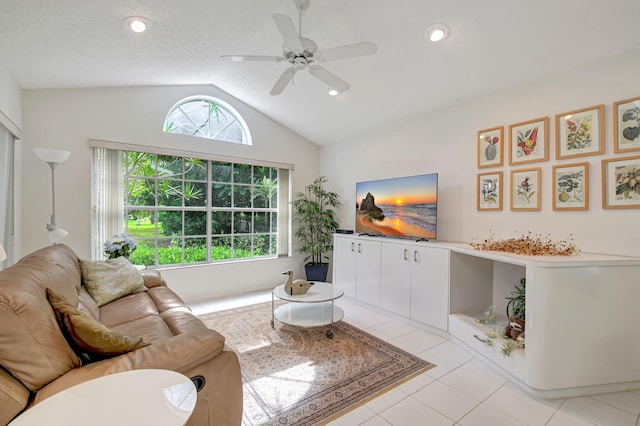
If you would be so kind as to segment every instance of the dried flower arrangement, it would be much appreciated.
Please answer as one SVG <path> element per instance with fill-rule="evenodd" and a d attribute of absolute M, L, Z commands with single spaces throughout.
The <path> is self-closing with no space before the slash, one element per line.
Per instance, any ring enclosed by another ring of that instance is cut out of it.
<path fill-rule="evenodd" d="M 506 252 L 510 253 L 526 255 L 571 255 L 577 253 L 578 250 L 574 243 L 572 237 L 568 240 L 562 240 L 558 242 L 554 242 L 547 236 L 545 240 L 539 235 L 533 235 L 529 231 L 526 235 L 522 235 L 520 238 L 500 239 L 495 239 L 493 235 L 481 242 L 476 242 L 472 241 L 470 244 L 474 249 L 480 250 Z"/>

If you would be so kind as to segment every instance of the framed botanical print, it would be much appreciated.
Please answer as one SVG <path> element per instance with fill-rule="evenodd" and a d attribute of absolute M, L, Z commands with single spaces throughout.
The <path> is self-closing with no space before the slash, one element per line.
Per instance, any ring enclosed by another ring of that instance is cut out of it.
<path fill-rule="evenodd" d="M 604 105 L 599 105 L 578 110 L 563 113 L 555 115 L 556 121 L 556 159 L 563 159 L 600 154 L 604 154 Z"/>
<path fill-rule="evenodd" d="M 541 207 L 540 194 L 541 168 L 534 168 L 511 170 L 511 211 L 539 211 Z"/>
<path fill-rule="evenodd" d="M 632 156 L 634 157 L 617 158 L 602 160 L 602 200 L 604 209 L 613 209 L 640 208 L 640 156 Z"/>
<path fill-rule="evenodd" d="M 548 138 L 549 118 L 545 117 L 538 119 L 532 120 L 515 124 L 509 126 L 509 164 L 512 165 L 536 162 L 544 161 L 548 160 Z"/>
<path fill-rule="evenodd" d="M 589 206 L 589 162 L 553 166 L 552 181 L 553 211 L 567 211 L 588 210 Z"/>
<path fill-rule="evenodd" d="M 504 126 L 497 127 L 478 131 L 477 149 L 478 157 L 478 168 L 497 167 L 503 165 L 503 148 Z"/>
<path fill-rule="evenodd" d="M 620 153 L 640 150 L 640 97 L 614 102 L 614 152 Z"/>
<path fill-rule="evenodd" d="M 502 210 L 502 186 L 503 172 L 491 172 L 478 174 L 477 183 L 477 211 L 498 211 Z"/>

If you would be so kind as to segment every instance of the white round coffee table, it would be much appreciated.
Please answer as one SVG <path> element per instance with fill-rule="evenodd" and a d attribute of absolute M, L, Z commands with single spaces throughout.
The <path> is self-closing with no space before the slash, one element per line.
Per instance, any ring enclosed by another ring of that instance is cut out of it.
<path fill-rule="evenodd" d="M 46 399 L 30 408 L 12 421 L 9 426 L 33 426 L 37 425 L 58 426 L 110 426 L 115 425 L 132 426 L 136 425 L 175 426 L 184 425 L 191 415 L 197 400 L 196 388 L 189 378 L 175 371 L 152 369 L 144 369 L 112 374 L 87 381 L 71 387 Z"/>
<path fill-rule="evenodd" d="M 344 292 L 332 284 L 321 282 L 315 282 L 306 293 L 298 295 L 290 295 L 285 292 L 284 288 L 284 284 L 276 287 L 272 293 L 272 315 L 271 326 L 275 329 L 275 320 L 288 325 L 306 328 L 317 327 L 329 325 L 330 327 L 326 332 L 326 338 L 333 338 L 333 333 L 332 326 L 334 322 L 341 321 L 344 317 L 344 311 L 339 306 L 335 306 L 334 301 L 343 296 Z M 275 309 L 275 298 L 290 302 Z"/>

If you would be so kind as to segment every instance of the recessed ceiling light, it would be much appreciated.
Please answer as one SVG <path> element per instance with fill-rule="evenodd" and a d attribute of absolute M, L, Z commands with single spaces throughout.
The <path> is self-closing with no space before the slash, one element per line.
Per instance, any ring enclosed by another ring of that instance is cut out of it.
<path fill-rule="evenodd" d="M 444 24 L 433 24 L 428 27 L 425 31 L 425 38 L 430 41 L 435 42 L 439 42 L 445 40 L 448 36 L 450 32 L 448 26 Z"/>
<path fill-rule="evenodd" d="M 138 16 L 134 16 L 132 17 L 125 18 L 125 22 L 128 27 L 133 31 L 137 33 L 143 33 L 147 28 L 150 21 L 146 18 Z"/>
<path fill-rule="evenodd" d="M 339 93 L 340 92 L 336 89 L 330 87 L 326 90 L 328 90 L 328 94 L 331 96 L 337 96 Z"/>

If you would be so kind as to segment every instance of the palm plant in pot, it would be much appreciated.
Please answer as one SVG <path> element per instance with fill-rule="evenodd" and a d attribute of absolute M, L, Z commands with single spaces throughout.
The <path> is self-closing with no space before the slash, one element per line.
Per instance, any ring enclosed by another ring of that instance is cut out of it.
<path fill-rule="evenodd" d="M 334 192 L 327 191 L 324 186 L 328 179 L 324 176 L 320 176 L 310 184 L 306 186 L 304 192 L 296 192 L 293 204 L 295 229 L 294 234 L 299 241 L 298 251 L 305 256 L 305 268 L 307 280 L 312 281 L 326 281 L 328 269 L 328 254 L 333 248 L 333 235 L 337 229 L 338 225 L 334 217 L 334 209 L 340 206 L 339 195 Z"/>

